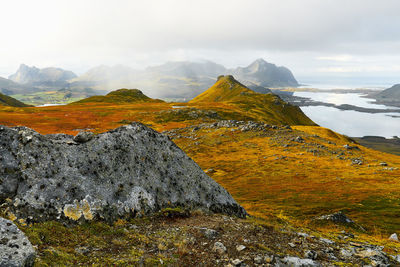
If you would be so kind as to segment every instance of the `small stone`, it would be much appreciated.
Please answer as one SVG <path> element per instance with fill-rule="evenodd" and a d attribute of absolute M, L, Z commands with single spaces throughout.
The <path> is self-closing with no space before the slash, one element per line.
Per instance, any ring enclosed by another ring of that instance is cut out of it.
<path fill-rule="evenodd" d="M 300 232 L 296 234 L 298 235 L 298 236 L 306 238 L 310 236 L 309 235 L 305 233 Z"/>
<path fill-rule="evenodd" d="M 254 259 L 254 263 L 259 264 L 263 264 L 264 263 L 264 259 L 260 256 L 256 256 Z"/>
<path fill-rule="evenodd" d="M 219 242 L 215 242 L 215 243 L 212 250 L 213 252 L 217 252 L 218 254 L 222 254 L 226 253 L 227 250 L 223 243 Z"/>
<path fill-rule="evenodd" d="M 351 258 L 353 255 L 353 253 L 349 250 L 342 248 L 339 253 L 342 258 Z"/>
<path fill-rule="evenodd" d="M 129 226 L 129 229 L 133 230 L 137 230 L 138 228 L 139 227 L 133 224 Z"/>
<path fill-rule="evenodd" d="M 295 248 L 297 246 L 293 243 L 288 243 L 288 244 L 290 247 Z"/>
<path fill-rule="evenodd" d="M 335 244 L 335 242 L 329 239 L 324 238 L 320 238 L 320 241 L 329 245 L 331 245 Z"/>
<path fill-rule="evenodd" d="M 85 143 L 91 140 L 94 136 L 95 135 L 91 132 L 87 131 L 80 131 L 74 138 L 73 140 L 78 143 Z"/>
<path fill-rule="evenodd" d="M 86 247 L 77 247 L 79 248 L 75 248 L 75 252 L 81 254 L 86 255 L 91 251 Z"/>
<path fill-rule="evenodd" d="M 381 166 L 387 166 L 389 165 L 385 162 L 381 162 L 380 165 Z"/>
<path fill-rule="evenodd" d="M 237 251 L 240 252 L 244 250 L 245 249 L 247 248 L 243 245 L 239 245 L 237 246 L 236 247 Z"/>
<path fill-rule="evenodd" d="M 203 228 L 201 229 L 204 235 L 207 239 L 215 239 L 219 234 L 216 230 L 205 228 Z"/>
<path fill-rule="evenodd" d="M 239 266 L 242 262 L 240 259 L 236 259 L 232 261 L 232 264 L 235 266 Z"/>
<path fill-rule="evenodd" d="M 318 254 L 317 253 L 316 251 L 310 250 L 306 250 L 304 254 L 305 258 L 311 259 L 313 260 L 317 259 Z"/>
<path fill-rule="evenodd" d="M 304 140 L 301 136 L 297 136 L 294 140 L 295 142 L 299 142 L 300 143 L 304 142 Z"/>
<path fill-rule="evenodd" d="M 281 260 L 287 265 L 283 265 L 284 266 L 295 266 L 302 267 L 300 266 L 318 267 L 322 266 L 321 264 L 310 259 L 301 259 L 297 257 L 294 257 L 288 256 Z M 282 265 L 278 265 L 281 266 L 283 266 Z"/>
<path fill-rule="evenodd" d="M 397 242 L 399 241 L 398 237 L 396 233 L 392 233 L 394 234 L 390 235 L 389 240 Z"/>
<path fill-rule="evenodd" d="M 400 255 L 397 255 L 392 258 L 398 263 L 400 263 Z"/>

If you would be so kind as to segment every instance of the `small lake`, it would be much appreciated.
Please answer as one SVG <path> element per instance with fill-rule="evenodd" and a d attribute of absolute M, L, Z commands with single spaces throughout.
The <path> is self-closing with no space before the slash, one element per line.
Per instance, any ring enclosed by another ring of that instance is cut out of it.
<path fill-rule="evenodd" d="M 336 108 L 323 106 L 308 106 L 306 107 L 301 107 L 304 113 L 313 120 L 313 121 L 321 126 L 329 128 L 339 133 L 354 137 L 371 136 L 382 136 L 388 138 L 395 136 L 400 136 L 400 113 L 380 113 L 372 114 L 349 110 L 340 110 Z M 370 103 L 371 99 L 363 98 L 361 94 L 343 94 L 331 93 L 309 92 L 295 92 L 295 96 L 311 98 L 312 100 L 335 104 L 337 105 L 348 104 L 366 108 L 373 108 L 380 109 L 393 108 L 388 106 Z"/>
<path fill-rule="evenodd" d="M 65 104 L 54 104 L 48 103 L 50 104 L 44 104 L 36 106 L 37 107 L 43 107 L 56 106 L 67 105 Z"/>

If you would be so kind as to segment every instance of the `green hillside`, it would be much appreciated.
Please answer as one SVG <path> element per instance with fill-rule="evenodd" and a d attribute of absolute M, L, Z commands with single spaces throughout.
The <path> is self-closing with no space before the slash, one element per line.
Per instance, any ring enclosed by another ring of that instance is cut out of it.
<path fill-rule="evenodd" d="M 93 96 L 73 103 L 75 104 L 90 103 L 108 103 L 117 104 L 138 103 L 143 103 L 147 102 L 160 103 L 165 101 L 157 99 L 153 99 L 143 94 L 140 90 L 136 89 L 118 89 L 120 90 L 113 91 L 104 96 Z"/>
<path fill-rule="evenodd" d="M 190 101 L 188 102 L 194 104 L 220 102 L 232 104 L 247 112 L 250 115 L 262 121 L 282 124 L 297 125 L 317 125 L 303 113 L 300 108 L 287 103 L 274 94 L 262 94 L 254 92 L 239 82 L 231 75 L 227 75 L 225 76 L 219 76 L 217 81 L 214 85 L 204 92 Z"/>
<path fill-rule="evenodd" d="M 16 107 L 28 107 L 30 106 L 13 98 L 9 96 L 5 95 L 1 93 L 0 94 L 0 105 Z"/>

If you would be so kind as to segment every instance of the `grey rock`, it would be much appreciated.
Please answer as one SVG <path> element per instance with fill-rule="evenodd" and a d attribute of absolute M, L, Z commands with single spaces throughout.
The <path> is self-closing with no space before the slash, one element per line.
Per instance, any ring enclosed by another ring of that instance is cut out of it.
<path fill-rule="evenodd" d="M 81 254 L 86 255 L 91 251 L 86 247 L 77 247 L 76 249 L 75 247 L 75 252 Z"/>
<path fill-rule="evenodd" d="M 264 258 L 260 256 L 256 256 L 254 259 L 254 263 L 257 264 L 263 264 L 265 262 Z"/>
<path fill-rule="evenodd" d="M 217 252 L 218 254 L 222 254 L 226 253 L 227 250 L 223 243 L 219 242 L 215 242 L 215 243 L 212 249 L 213 252 Z"/>
<path fill-rule="evenodd" d="M 298 232 L 297 235 L 301 237 L 306 238 L 310 237 L 310 235 L 306 233 Z"/>
<path fill-rule="evenodd" d="M 64 220 L 62 221 L 101 219 L 112 221 L 116 219 L 150 214 L 163 208 L 180 206 L 186 209 L 198 209 L 243 217 L 247 214 L 245 210 L 237 204 L 228 192 L 204 173 L 198 165 L 192 160 L 167 137 L 139 123 L 132 123 L 93 137 L 89 142 L 75 143 L 70 135 L 50 135 L 44 136 L 26 127 L 4 128 L 0 133 L 0 176 L 3 180 L 0 184 L 0 203 L 9 197 L 13 201 L 6 206 L 18 218 L 22 218 L 28 221 L 43 221 L 51 219 Z M 28 136 L 29 142 L 24 141 Z"/>
<path fill-rule="evenodd" d="M 306 252 L 305 250 L 304 257 L 309 259 L 316 260 L 318 256 L 318 253 L 315 251 L 311 250 L 307 250 Z"/>
<path fill-rule="evenodd" d="M 217 238 L 219 234 L 218 231 L 211 229 L 205 228 L 201 228 L 201 230 L 206 238 L 209 239 L 213 239 Z"/>
<path fill-rule="evenodd" d="M 294 140 L 296 142 L 303 143 L 304 141 L 304 140 L 301 136 L 297 136 Z"/>
<path fill-rule="evenodd" d="M 244 251 L 242 250 L 246 249 L 246 246 L 242 245 L 238 245 L 237 247 L 236 245 L 236 250 L 239 252 Z"/>
<path fill-rule="evenodd" d="M 345 258 L 351 258 L 353 255 L 352 251 L 344 248 L 341 248 L 339 252 L 340 257 Z"/>
<path fill-rule="evenodd" d="M 84 143 L 90 141 L 92 138 L 93 140 L 94 134 L 92 132 L 86 131 L 81 131 L 72 139 L 76 142 L 80 143 Z"/>
<path fill-rule="evenodd" d="M 393 260 L 394 260 L 398 263 L 400 263 L 400 255 L 395 255 L 397 256 L 393 256 Z"/>
<path fill-rule="evenodd" d="M 321 216 L 315 219 L 320 220 L 331 221 L 335 223 L 339 223 L 350 224 L 354 223 L 354 221 L 347 217 L 343 212 L 340 211 L 335 213 Z"/>
<path fill-rule="evenodd" d="M 243 263 L 242 262 L 240 259 L 236 259 L 232 261 L 232 264 L 235 266 L 239 266 Z"/>
<path fill-rule="evenodd" d="M 398 237 L 396 233 L 392 233 L 394 234 L 390 235 L 389 240 L 397 242 L 399 241 Z"/>
<path fill-rule="evenodd" d="M 19 230 L 15 224 L 10 221 L 0 217 L 0 266 L 8 266 L 12 267 L 23 266 L 33 266 L 34 261 L 36 256 L 35 251 L 31 244 L 23 232 Z"/>
<path fill-rule="evenodd" d="M 356 146 L 351 146 L 348 144 L 347 144 L 343 146 L 345 149 L 350 150 L 360 150 L 360 148 Z"/>
<path fill-rule="evenodd" d="M 324 238 L 320 238 L 320 241 L 326 244 L 331 245 L 335 244 L 335 242 L 329 239 Z"/>
<path fill-rule="evenodd" d="M 303 259 L 296 257 L 288 256 L 282 259 L 282 263 L 285 264 L 280 266 L 300 267 L 318 267 L 322 266 L 321 264 L 313 260 L 309 259 Z"/>

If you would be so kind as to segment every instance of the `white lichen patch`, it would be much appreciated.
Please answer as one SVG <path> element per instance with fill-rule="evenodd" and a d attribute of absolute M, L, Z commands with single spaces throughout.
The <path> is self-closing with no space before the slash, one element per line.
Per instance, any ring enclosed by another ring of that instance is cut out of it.
<path fill-rule="evenodd" d="M 155 200 L 153 195 L 147 192 L 144 188 L 137 186 L 135 186 L 132 190 L 129 195 L 129 197 L 124 203 L 124 209 L 132 210 L 136 210 L 138 211 L 143 209 L 143 206 L 146 206 L 150 208 L 150 209 L 154 209 L 155 204 Z"/>

